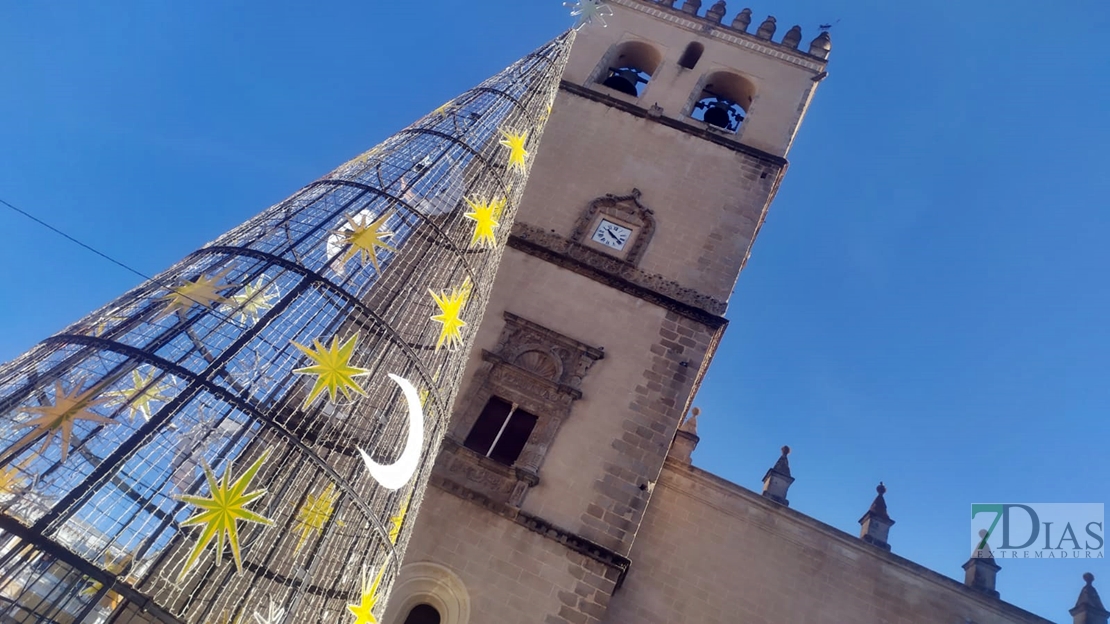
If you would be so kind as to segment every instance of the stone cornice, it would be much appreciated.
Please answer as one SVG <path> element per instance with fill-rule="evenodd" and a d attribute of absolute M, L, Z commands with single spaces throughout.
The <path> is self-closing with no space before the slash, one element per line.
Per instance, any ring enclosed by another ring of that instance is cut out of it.
<path fill-rule="evenodd" d="M 850 534 L 790 508 L 771 502 L 755 492 L 694 466 L 682 463 L 668 457 L 657 486 L 677 491 L 727 515 L 750 522 L 750 517 L 709 500 L 699 494 L 698 489 L 671 482 L 666 478 L 669 471 L 674 479 L 687 479 L 695 481 L 700 485 L 717 491 L 724 496 L 742 499 L 742 504 L 757 507 L 811 530 L 816 531 L 833 540 L 841 547 L 857 553 L 862 556 L 874 557 L 905 570 L 948 591 L 954 591 L 1007 618 L 1016 618 L 1024 624 L 1053 624 L 1051 621 L 999 599 L 992 599 L 953 579 L 891 552 L 877 548 Z M 768 526 L 756 525 L 769 530 Z"/>
<path fill-rule="evenodd" d="M 705 140 L 733 151 L 750 156 L 768 164 L 784 168 L 788 165 L 788 161 L 784 158 L 744 144 L 737 141 L 732 134 L 724 135 L 719 132 L 664 116 L 653 114 L 648 110 L 636 105 L 565 80 L 560 82 L 560 89 L 571 94 L 612 107 L 638 117 L 652 120 L 660 124 Z"/>
<path fill-rule="evenodd" d="M 617 589 L 621 586 L 624 578 L 631 564 L 629 559 L 611 550 L 597 544 L 568 530 L 562 529 L 538 517 L 520 511 L 516 519 L 518 523 L 533 531 L 562 544 L 568 548 L 606 565 L 620 570 L 620 575 L 616 583 Z"/>
<path fill-rule="evenodd" d="M 824 71 L 827 66 L 828 61 L 793 48 L 785 46 L 705 20 L 672 8 L 668 8 L 641 0 L 608 0 L 609 3 L 640 12 L 682 28 L 712 38 L 718 39 L 732 45 L 752 50 L 787 63 L 801 67 L 816 73 Z"/>
<path fill-rule="evenodd" d="M 561 544 L 567 548 L 605 565 L 617 569 L 620 574 L 616 583 L 617 589 L 621 586 L 631 564 L 629 559 L 572 532 L 558 527 L 538 517 L 525 513 L 514 507 L 494 501 L 479 493 L 444 479 L 433 477 L 430 484 L 458 497 L 475 504 L 497 515 L 513 522 L 531 531 Z"/>
<path fill-rule="evenodd" d="M 571 241 L 564 237 L 518 221 L 513 227 L 508 246 L 584 276 L 588 278 L 664 308 L 713 328 L 720 328 L 728 323 L 722 316 L 727 304 L 655 274 L 646 273 L 625 262 Z"/>

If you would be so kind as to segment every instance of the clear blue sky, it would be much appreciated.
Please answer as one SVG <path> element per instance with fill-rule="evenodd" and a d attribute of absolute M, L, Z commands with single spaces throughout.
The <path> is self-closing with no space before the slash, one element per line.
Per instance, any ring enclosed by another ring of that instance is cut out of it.
<path fill-rule="evenodd" d="M 969 505 L 973 502 L 1106 502 L 1110 403 L 1110 244 L 1110 139 L 1107 40 L 1110 35 L 1110 6 L 1101 0 L 1077 0 L 1050 7 L 1027 0 L 952 2 L 767 0 L 753 6 L 757 19 L 774 12 L 781 31 L 798 22 L 809 41 L 819 23 L 836 21 L 831 67 L 790 156 L 792 166 L 728 310 L 732 324 L 698 401 L 704 412 L 695 463 L 754 490 L 783 443 L 793 446 L 792 507 L 854 534 L 880 479 L 888 484 L 893 551 L 955 578 L 967 556 Z M 560 0 L 461 2 L 77 2 L 73 0 L 0 4 L 0 195 L 147 273 L 153 274 L 542 44 L 571 24 Z M 0 210 L 0 360 L 7 360 L 138 283 L 135 277 L 7 211 Z M 1088 569 L 1107 595 L 1110 583 L 1106 562 L 1005 561 L 998 582 L 1003 598 L 1056 621 L 1066 621 Z"/>

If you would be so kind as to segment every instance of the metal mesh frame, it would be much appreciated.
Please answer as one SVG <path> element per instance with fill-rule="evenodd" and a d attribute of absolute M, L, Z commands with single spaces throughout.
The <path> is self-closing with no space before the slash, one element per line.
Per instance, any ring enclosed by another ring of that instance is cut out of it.
<path fill-rule="evenodd" d="M 246 622 L 274 607 L 284 622 L 348 622 L 370 576 L 380 579 L 375 612 L 380 613 L 397 572 L 431 470 L 547 116 L 550 112 L 574 33 L 570 31 L 460 97 L 216 240 L 0 369 L 0 620 L 16 622 Z M 247 489 L 267 492 L 246 507 L 273 524 L 237 522 L 243 571 L 238 571 L 228 548 L 212 543 L 186 572 L 186 563 L 202 527 L 181 525 L 199 510 L 180 497 L 213 495 L 203 470 L 234 479 L 265 457 Z M 307 345 L 359 336 L 349 364 L 370 371 L 358 379 L 366 395 L 324 395 L 304 406 L 315 377 L 292 372 L 312 364 L 294 344 Z M 383 465 L 396 461 L 409 437 L 409 411 L 401 387 L 386 375 L 397 375 L 421 389 L 426 435 L 415 475 L 403 488 L 390 491 L 370 476 L 359 449 Z M 470 285 L 461 343 L 437 347 L 442 325 L 430 318 L 440 312 L 430 292 L 446 293 Z M 68 444 L 62 430 L 26 424 L 67 395 L 83 399 L 78 408 L 111 421 L 74 420 Z M 347 245 L 345 229 L 385 217 L 391 250 L 373 248 L 376 267 Z M 506 199 L 493 245 L 476 245 L 468 201 Z M 215 298 L 171 302 L 174 289 L 201 278 L 227 285 Z M 511 167 L 503 132 L 528 132 L 524 167 Z M 305 515 L 321 498 L 332 501 L 330 514 Z"/>

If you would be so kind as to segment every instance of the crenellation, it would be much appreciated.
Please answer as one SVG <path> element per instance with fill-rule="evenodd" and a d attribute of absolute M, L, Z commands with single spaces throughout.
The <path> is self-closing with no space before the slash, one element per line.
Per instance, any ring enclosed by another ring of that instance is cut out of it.
<path fill-rule="evenodd" d="M 823 30 L 810 44 L 809 54 L 824 59 L 828 59 L 831 49 L 831 38 L 827 30 Z"/>
<path fill-rule="evenodd" d="M 668 9 L 696 19 L 706 26 L 723 28 L 730 32 L 741 33 L 749 36 L 748 29 L 752 21 L 752 9 L 745 7 L 737 14 L 729 25 L 724 25 L 723 19 L 727 12 L 727 4 L 725 0 L 717 0 L 703 15 L 699 13 L 702 6 L 702 0 L 684 0 L 679 7 L 675 7 L 675 0 L 630 0 Z M 797 51 L 803 35 L 800 26 L 793 26 L 777 44 L 772 40 L 776 29 L 776 17 L 768 16 L 761 24 L 754 36 L 766 43 L 771 43 L 792 51 Z M 808 54 L 827 61 L 830 46 L 826 47 L 824 42 L 815 49 L 812 46 Z M 821 36 L 828 40 L 828 32 L 823 30 Z"/>
<path fill-rule="evenodd" d="M 770 41 L 772 40 L 777 28 L 776 18 L 773 16 L 768 16 L 756 31 L 756 37 Z"/>
<path fill-rule="evenodd" d="M 715 24 L 720 24 L 727 10 L 725 0 L 718 0 L 706 13 L 706 19 Z"/>
<path fill-rule="evenodd" d="M 749 8 L 743 8 L 735 17 L 731 26 L 732 29 L 743 33 L 747 33 L 747 30 L 752 21 L 752 10 Z"/>
<path fill-rule="evenodd" d="M 783 37 L 781 44 L 790 48 L 797 49 L 802 39 L 802 32 L 800 26 L 796 25 L 791 27 Z"/>

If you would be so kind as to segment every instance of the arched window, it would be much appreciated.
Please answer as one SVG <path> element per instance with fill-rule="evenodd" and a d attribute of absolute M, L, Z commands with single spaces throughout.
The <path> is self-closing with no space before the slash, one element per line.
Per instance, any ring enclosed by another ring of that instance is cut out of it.
<path fill-rule="evenodd" d="M 695 42 L 691 42 L 687 47 L 679 61 L 679 65 L 686 69 L 693 69 L 700 59 L 704 51 L 704 47 L 701 43 Z"/>
<path fill-rule="evenodd" d="M 701 91 L 689 114 L 690 117 L 722 130 L 734 133 L 738 131 L 754 98 L 755 88 L 753 83 L 740 75 L 729 72 L 715 72 L 704 79 Z"/>
<path fill-rule="evenodd" d="M 607 57 L 607 60 L 600 73 L 598 82 L 616 91 L 635 97 L 639 96 L 661 63 L 662 55 L 658 50 L 649 44 L 638 41 L 630 41 L 618 45 Z"/>
<path fill-rule="evenodd" d="M 441 624 L 441 616 L 438 610 L 429 604 L 424 603 L 417 605 L 411 609 L 403 624 Z"/>

